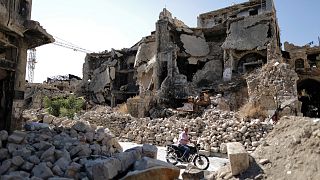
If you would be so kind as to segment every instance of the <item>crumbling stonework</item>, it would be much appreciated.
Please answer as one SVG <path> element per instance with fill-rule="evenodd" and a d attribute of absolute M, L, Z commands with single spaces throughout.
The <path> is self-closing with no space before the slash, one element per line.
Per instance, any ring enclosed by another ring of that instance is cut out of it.
<path fill-rule="evenodd" d="M 78 77 L 70 74 L 69 75 L 63 76 L 59 76 L 47 78 L 47 81 L 43 83 L 27 83 L 24 97 L 25 101 L 25 106 L 29 109 L 39 109 L 44 108 L 44 101 L 45 97 L 53 98 L 54 97 L 66 97 L 79 92 L 81 80 L 82 79 Z"/>
<path fill-rule="evenodd" d="M 109 52 L 87 54 L 83 69 L 82 93 L 89 99 L 96 103 L 103 104 L 111 105 L 113 107 L 117 104 L 125 102 L 129 97 L 134 96 L 138 94 L 138 88 L 134 80 L 136 72 L 133 68 L 135 61 L 135 57 L 137 53 L 138 48 L 139 47 L 135 46 L 129 49 L 117 50 L 113 50 Z"/>
<path fill-rule="evenodd" d="M 311 47 L 308 45 L 300 47 L 301 46 L 296 46 L 285 41 L 284 46 L 285 51 L 284 54 L 284 58 L 291 68 L 297 73 L 299 78 L 297 82 L 298 96 L 299 100 L 302 104 L 301 107 L 301 111 L 304 116 L 313 117 L 320 117 L 320 98 L 319 93 L 320 71 L 320 46 Z"/>
<path fill-rule="evenodd" d="M 25 80 L 27 57 L 27 50 L 33 48 L 49 43 L 54 41 L 53 37 L 42 28 L 38 22 L 31 20 L 31 12 L 32 0 L 12 0 L 8 1 L 2 0 L 0 2 L 0 91 L 1 89 L 0 97 L 1 101 L 0 110 L 0 129 L 8 129 L 6 130 L 20 128 L 20 117 L 23 109 L 24 103 Z"/>
<path fill-rule="evenodd" d="M 199 140 L 202 149 L 203 149 L 208 153 L 226 153 L 226 142 L 239 142 L 244 145 L 246 149 L 251 151 L 254 150 L 272 129 L 273 125 L 267 121 L 265 122 L 258 119 L 253 119 L 241 120 L 237 114 L 233 112 L 216 109 L 207 109 L 202 117 L 192 118 L 185 117 L 187 118 L 173 116 L 166 118 L 151 119 L 149 118 L 140 118 L 134 119 L 130 122 L 128 122 L 125 128 L 121 130 L 120 140 L 141 143 L 147 143 L 156 144 L 162 146 L 168 144 L 176 143 L 178 139 L 178 136 L 184 127 L 188 126 L 190 130 L 189 135 L 193 142 Z"/>
<path fill-rule="evenodd" d="M 190 28 L 181 21 L 176 18 L 166 9 L 162 11 L 156 24 L 156 31 L 149 36 L 145 37 L 133 47 L 131 49 L 130 57 L 122 58 L 124 62 L 128 63 L 134 56 L 134 66 L 130 69 L 136 78 L 127 78 L 119 74 L 115 74 L 115 79 L 126 84 L 137 84 L 139 87 L 140 104 L 145 102 L 146 106 L 138 106 L 136 101 L 130 100 L 128 103 L 128 107 L 137 111 L 142 108 L 147 111 L 140 114 L 147 115 L 149 101 L 143 102 L 145 97 L 154 96 L 153 100 L 155 105 L 167 105 L 173 107 L 179 107 L 191 96 L 196 97 L 204 90 L 211 90 L 212 92 L 219 93 L 219 83 L 226 81 L 232 81 L 240 77 L 245 73 L 250 72 L 257 67 L 260 67 L 267 62 L 267 46 L 271 41 L 276 42 L 274 48 L 280 48 L 279 32 L 274 5 L 272 0 L 260 1 L 256 0 L 206 13 L 200 14 L 198 18 L 198 27 L 194 28 Z M 120 57 L 115 57 L 117 52 L 123 55 L 118 51 L 112 50 L 112 52 L 104 54 L 92 54 L 87 57 L 84 67 L 84 82 L 86 87 L 84 91 L 98 103 L 108 103 L 114 105 L 125 100 L 130 96 L 121 96 L 121 100 L 114 100 L 115 93 L 112 94 L 108 84 L 114 84 L 112 78 L 108 78 L 113 72 L 112 68 L 120 60 L 112 61 Z M 226 98 L 234 98 L 239 91 L 226 90 Z M 238 99 L 239 102 L 230 105 L 235 110 L 246 101 L 246 98 Z M 128 94 L 133 95 L 129 89 L 123 90 L 123 94 Z M 246 85 L 237 87 L 240 91 L 244 90 Z M 94 61 L 93 56 L 100 57 L 104 56 L 104 60 L 98 58 Z M 118 90 L 119 86 L 113 85 L 111 89 Z M 102 65 L 103 61 L 109 65 Z M 119 95 L 115 99 L 120 99 Z M 115 64 L 110 65 L 111 61 Z"/>
<path fill-rule="evenodd" d="M 259 106 L 263 109 L 268 111 L 269 115 L 281 112 L 281 115 L 298 115 L 299 109 L 299 105 L 298 100 L 296 83 L 298 79 L 298 77 L 294 70 L 290 69 L 288 64 L 284 63 L 280 63 L 277 61 L 272 62 L 274 63 L 269 63 L 265 66 L 258 72 L 253 75 L 253 74 L 247 78 L 249 97 L 249 102 L 253 103 L 255 106 Z M 278 110 L 280 112 L 274 112 Z"/>

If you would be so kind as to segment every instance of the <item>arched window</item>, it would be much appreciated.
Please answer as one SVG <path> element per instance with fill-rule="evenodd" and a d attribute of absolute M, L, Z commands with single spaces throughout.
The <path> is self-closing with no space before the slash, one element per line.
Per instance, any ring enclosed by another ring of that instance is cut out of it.
<path fill-rule="evenodd" d="M 238 73 L 243 73 L 250 72 L 257 68 L 258 67 L 263 67 L 261 66 L 267 62 L 267 58 L 261 55 L 262 54 L 254 53 L 250 53 L 245 55 L 238 61 L 237 68 Z"/>

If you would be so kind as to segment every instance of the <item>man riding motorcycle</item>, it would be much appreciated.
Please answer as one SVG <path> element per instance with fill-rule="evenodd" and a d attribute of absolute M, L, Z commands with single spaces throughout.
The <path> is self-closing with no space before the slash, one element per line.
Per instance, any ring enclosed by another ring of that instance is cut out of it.
<path fill-rule="evenodd" d="M 186 160 L 190 157 L 189 156 L 190 149 L 187 144 L 191 141 L 189 141 L 188 131 L 188 127 L 185 127 L 183 132 L 179 135 L 179 139 L 178 142 L 179 148 L 181 148 L 184 152 L 183 156 L 181 157 L 183 161 L 188 161 Z"/>

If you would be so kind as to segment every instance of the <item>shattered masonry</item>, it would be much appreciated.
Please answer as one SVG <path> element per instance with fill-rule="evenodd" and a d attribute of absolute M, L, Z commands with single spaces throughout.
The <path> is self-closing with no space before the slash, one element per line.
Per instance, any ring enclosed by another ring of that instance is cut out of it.
<path fill-rule="evenodd" d="M 20 128 L 19 120 L 21 115 L 24 104 L 25 79 L 27 58 L 27 50 L 33 48 L 49 43 L 54 41 L 53 37 L 44 30 L 37 21 L 31 20 L 31 12 L 32 0 L 0 0 L 0 79 L 0 98 L 1 102 L 0 107 L 0 129 L 7 129 L 7 130 Z"/>
<path fill-rule="evenodd" d="M 198 15 L 198 25 L 195 29 L 189 27 L 175 17 L 166 9 L 161 12 L 154 31 L 129 49 L 115 50 L 108 52 L 88 54 L 84 64 L 83 73 L 82 92 L 95 103 L 104 104 L 115 106 L 120 103 L 127 102 L 129 113 L 137 117 L 148 116 L 151 108 L 159 106 L 164 106 L 176 108 L 184 105 L 190 96 L 196 97 L 204 91 L 208 91 L 214 94 L 220 93 L 227 101 L 228 109 L 236 111 L 248 101 L 265 109 L 268 115 L 280 114 L 285 115 L 297 115 L 301 112 L 304 116 L 315 117 L 320 117 L 320 96 L 316 92 L 320 91 L 319 84 L 320 47 L 298 47 L 288 43 L 284 45 L 285 51 L 281 51 L 279 28 L 274 4 L 272 0 L 253 0 L 251 1 Z M 266 64 L 268 65 L 257 72 L 256 69 Z M 132 98 L 136 95 L 140 96 Z"/>
<path fill-rule="evenodd" d="M 174 107 L 179 107 L 190 96 L 196 96 L 203 90 L 219 91 L 218 83 L 227 82 L 239 82 L 243 74 L 251 71 L 257 67 L 260 67 L 267 62 L 267 45 L 272 42 L 276 44 L 274 48 L 280 48 L 279 28 L 277 22 L 275 8 L 272 0 L 260 1 L 255 0 L 199 15 L 197 28 L 190 28 L 177 18 L 173 18 L 171 13 L 165 9 L 160 14 L 159 19 L 156 24 L 156 30 L 129 49 L 87 55 L 83 73 L 83 91 L 93 100 L 98 103 L 105 103 L 113 106 L 119 103 L 125 102 L 128 97 L 138 94 L 141 97 L 128 100 L 128 106 L 134 109 L 140 108 L 146 104 L 150 104 L 150 96 L 156 95 L 153 101 L 163 104 L 168 104 Z M 247 100 L 247 94 L 242 98 L 236 98 L 239 93 L 237 90 L 246 91 L 246 83 L 240 83 L 241 85 L 225 92 L 224 96 L 232 99 L 231 109 L 236 109 Z M 146 115 L 148 107 L 143 114 Z"/>

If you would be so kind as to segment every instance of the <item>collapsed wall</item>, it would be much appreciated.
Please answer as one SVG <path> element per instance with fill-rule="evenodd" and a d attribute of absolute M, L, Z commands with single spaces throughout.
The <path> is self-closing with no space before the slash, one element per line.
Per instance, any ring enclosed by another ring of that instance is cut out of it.
<path fill-rule="evenodd" d="M 297 115 L 300 110 L 298 101 L 297 88 L 296 84 L 298 77 L 294 70 L 288 67 L 289 65 L 285 63 L 281 63 L 274 61 L 273 63 L 269 63 L 260 70 L 253 75 L 249 76 L 247 79 L 249 95 L 249 102 L 256 106 L 260 106 L 262 109 L 267 111 L 269 115 L 276 115 L 280 116 L 287 115 Z M 280 112 L 282 114 L 275 114 Z"/>
<path fill-rule="evenodd" d="M 133 46 L 132 48 L 128 49 L 116 50 L 112 49 L 110 52 L 96 53 L 87 54 L 83 68 L 83 77 L 81 89 L 81 93 L 87 97 L 87 99 L 91 100 L 95 103 L 109 105 L 113 107 L 117 104 L 125 102 L 128 98 L 134 96 L 138 94 L 138 88 L 135 82 L 135 76 L 136 72 L 133 67 L 134 67 L 135 56 L 137 52 L 137 46 Z"/>

